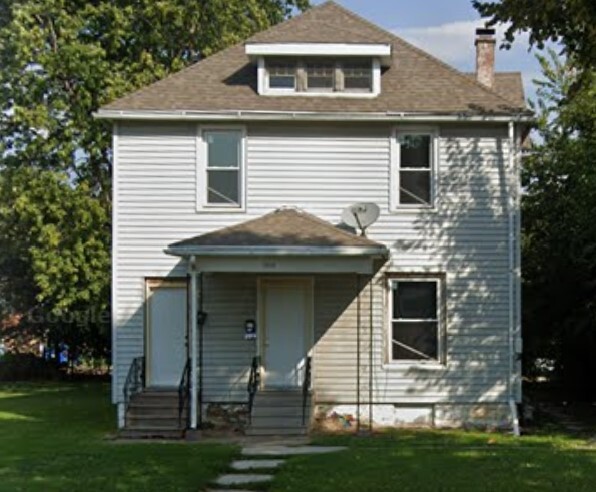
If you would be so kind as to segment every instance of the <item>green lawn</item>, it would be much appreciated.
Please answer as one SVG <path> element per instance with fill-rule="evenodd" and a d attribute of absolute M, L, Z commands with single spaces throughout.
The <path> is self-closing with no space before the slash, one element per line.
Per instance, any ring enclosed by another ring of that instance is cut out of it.
<path fill-rule="evenodd" d="M 349 446 L 348 450 L 337 454 L 295 458 L 284 467 L 277 477 L 272 491 L 288 491 L 303 492 L 334 491 L 349 492 L 460 491 L 596 491 L 596 447 L 590 448 L 585 441 L 572 439 L 562 436 L 543 436 L 516 438 L 502 435 L 456 431 L 394 431 L 373 437 L 321 437 L 314 440 L 319 444 Z"/>
<path fill-rule="evenodd" d="M 238 450 L 230 446 L 181 443 L 117 443 L 104 438 L 114 431 L 115 417 L 113 407 L 109 404 L 109 385 L 89 384 L 68 385 L 64 384 L 20 385 L 0 385 L 0 491 L 181 491 L 199 491 L 221 471 L 225 469 Z"/>
<path fill-rule="evenodd" d="M 104 438 L 114 431 L 114 415 L 109 400 L 107 385 L 89 384 L 69 385 L 65 384 L 21 385 L 0 385 L 0 491 L 188 491 L 199 492 L 238 455 L 238 447 L 195 443 L 117 443 Z M 290 458 L 269 487 L 269 492 L 296 492 L 473 491 L 480 490 L 513 492 L 527 490 L 596 491 L 596 447 L 590 447 L 585 440 L 573 439 L 560 435 L 525 437 L 518 439 L 503 435 L 465 432 L 431 432 L 395 431 L 372 437 L 339 436 L 314 438 L 317 444 L 344 444 L 349 450 L 334 454 Z"/>

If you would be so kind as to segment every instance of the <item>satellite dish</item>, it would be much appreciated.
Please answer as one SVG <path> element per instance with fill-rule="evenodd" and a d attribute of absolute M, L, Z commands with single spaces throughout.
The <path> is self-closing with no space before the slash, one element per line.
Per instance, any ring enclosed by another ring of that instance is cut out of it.
<path fill-rule="evenodd" d="M 365 236 L 366 229 L 377 220 L 380 214 L 380 208 L 374 203 L 361 202 L 349 206 L 344 209 L 341 216 L 344 223 L 351 227 L 361 230 L 361 235 Z"/>

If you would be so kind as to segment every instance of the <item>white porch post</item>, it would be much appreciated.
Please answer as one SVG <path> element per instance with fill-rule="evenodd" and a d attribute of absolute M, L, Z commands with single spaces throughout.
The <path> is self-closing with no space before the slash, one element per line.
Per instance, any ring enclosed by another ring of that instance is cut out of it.
<path fill-rule="evenodd" d="M 197 429 L 197 423 L 198 377 L 197 368 L 197 273 L 195 269 L 195 257 L 191 255 L 190 264 L 191 288 L 190 319 L 191 367 L 191 395 L 190 418 L 190 425 L 191 429 Z"/>

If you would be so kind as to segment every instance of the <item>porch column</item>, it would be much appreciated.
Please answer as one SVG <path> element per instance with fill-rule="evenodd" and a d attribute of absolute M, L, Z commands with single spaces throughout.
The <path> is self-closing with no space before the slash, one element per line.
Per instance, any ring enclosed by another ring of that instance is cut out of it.
<path fill-rule="evenodd" d="M 191 394 L 190 417 L 190 425 L 191 429 L 197 429 L 197 403 L 198 397 L 197 350 L 197 293 L 197 273 L 195 269 L 195 257 L 192 255 L 190 263 L 190 288 L 191 292 L 190 319 L 191 366 Z"/>

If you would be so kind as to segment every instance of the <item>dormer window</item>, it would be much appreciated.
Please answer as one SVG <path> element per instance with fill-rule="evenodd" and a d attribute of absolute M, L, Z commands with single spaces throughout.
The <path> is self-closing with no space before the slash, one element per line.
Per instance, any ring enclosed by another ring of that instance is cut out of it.
<path fill-rule="evenodd" d="M 359 91 L 368 92 L 372 91 L 372 72 L 370 63 L 358 62 L 348 62 L 343 65 L 343 71 L 344 87 L 346 91 Z"/>
<path fill-rule="evenodd" d="M 258 91 L 260 95 L 283 96 L 373 97 L 379 96 L 381 90 L 381 66 L 391 66 L 391 46 L 386 44 L 281 43 L 252 43 L 246 45 L 246 54 L 258 64 Z"/>
<path fill-rule="evenodd" d="M 267 64 L 268 82 L 268 86 L 273 89 L 288 90 L 296 90 L 296 66 L 290 61 L 271 61 Z"/>
<path fill-rule="evenodd" d="M 317 61 L 311 61 L 306 64 L 306 86 L 308 91 L 313 92 L 331 92 L 334 88 L 334 76 L 335 68 L 333 62 Z"/>

